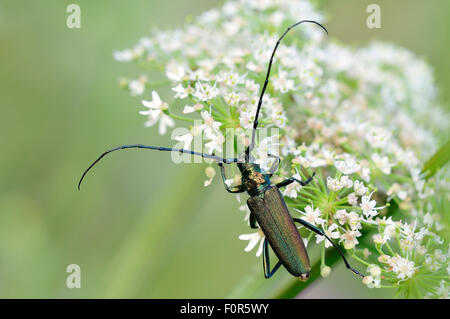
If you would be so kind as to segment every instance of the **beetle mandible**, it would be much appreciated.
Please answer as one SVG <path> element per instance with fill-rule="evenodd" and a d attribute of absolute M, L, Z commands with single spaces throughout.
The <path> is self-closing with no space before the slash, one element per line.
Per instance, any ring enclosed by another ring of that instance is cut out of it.
<path fill-rule="evenodd" d="M 251 141 L 245 151 L 245 158 L 243 162 L 236 158 L 224 158 L 211 154 L 202 153 L 184 149 L 149 146 L 140 144 L 126 145 L 120 146 L 105 152 L 90 165 L 84 172 L 78 184 L 78 190 L 88 171 L 107 154 L 119 150 L 134 148 L 184 153 L 214 160 L 219 165 L 226 190 L 231 193 L 238 193 L 247 192 L 250 196 L 247 202 L 250 212 L 250 228 L 261 228 L 265 236 L 263 247 L 263 261 L 264 277 L 269 278 L 283 265 L 289 273 L 303 281 L 308 279 L 310 274 L 310 263 L 306 248 L 295 224 L 298 223 L 310 230 L 326 238 L 339 252 L 347 268 L 359 276 L 365 276 L 350 266 L 339 246 L 332 241 L 322 230 L 299 218 L 292 218 L 282 195 L 279 189 L 295 182 L 303 186 L 311 182 L 315 173 L 304 181 L 291 177 L 277 184 L 271 184 L 271 177 L 278 167 L 281 160 L 278 156 L 269 154 L 269 156 L 275 158 L 269 173 L 265 173 L 258 164 L 251 161 L 251 153 L 255 146 L 255 132 L 258 126 L 258 118 L 265 91 L 268 85 L 271 68 L 275 53 L 282 39 L 291 29 L 303 23 L 314 23 L 328 34 L 327 29 L 318 22 L 311 20 L 302 20 L 287 28 L 278 40 L 271 55 L 266 76 L 259 99 L 253 125 Z M 241 174 L 241 184 L 229 187 L 226 183 L 226 177 L 224 164 L 231 164 L 236 163 Z M 269 245 L 280 261 L 270 270 Z"/>

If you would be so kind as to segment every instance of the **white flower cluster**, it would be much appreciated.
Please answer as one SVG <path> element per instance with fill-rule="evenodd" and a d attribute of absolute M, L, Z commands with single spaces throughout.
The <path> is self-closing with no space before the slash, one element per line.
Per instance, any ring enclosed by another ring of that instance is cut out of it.
<path fill-rule="evenodd" d="M 423 163 L 438 147 L 433 131 L 448 127 L 448 117 L 436 103 L 436 89 L 429 67 L 409 51 L 377 42 L 363 49 L 352 49 L 327 39 L 319 28 L 310 25 L 295 29 L 280 45 L 275 58 L 271 77 L 261 110 L 260 126 L 280 128 L 282 164 L 274 180 L 288 177 L 305 178 L 304 169 L 315 170 L 318 174 L 310 185 L 303 187 L 295 182 L 283 190 L 286 200 L 304 220 L 323 229 L 327 236 L 341 243 L 353 259 L 367 266 L 368 273 L 363 282 L 369 287 L 396 286 L 403 296 L 448 297 L 449 253 L 443 253 L 442 245 L 447 244 L 441 236 L 448 233 L 448 226 L 440 218 L 448 198 L 449 182 L 442 174 L 426 180 L 421 173 Z M 115 52 L 113 57 L 122 62 L 134 61 L 146 68 L 155 67 L 164 70 L 167 81 L 152 84 L 144 74 L 137 79 L 124 79 L 120 82 L 133 95 L 146 96 L 151 92 L 153 100 L 141 102 L 148 110 L 140 112 L 147 117 L 146 126 L 159 125 L 160 135 L 175 126 L 175 121 L 194 123 L 187 134 L 174 137 L 189 149 L 194 137 L 202 133 L 207 139 L 204 146 L 208 153 L 221 152 L 225 141 L 225 130 L 232 127 L 237 132 L 250 128 L 253 123 L 260 90 L 274 45 L 286 27 L 302 19 L 316 20 L 322 23 L 323 18 L 308 1 L 292 0 L 242 0 L 226 2 L 222 8 L 207 11 L 182 29 L 155 32 L 151 37 L 141 39 L 134 48 Z M 240 236 L 241 240 L 249 240 L 248 251 L 260 243 L 257 255 L 261 255 L 264 233 L 259 232 Z M 161 85 L 170 86 L 172 93 L 161 98 L 155 90 Z M 316 242 L 326 248 L 331 246 L 324 236 L 316 235 Z M 209 166 L 205 186 L 211 183 L 216 173 Z M 331 269 L 323 262 L 320 273 L 328 277 Z M 312 232 L 305 241 L 311 240 Z"/>

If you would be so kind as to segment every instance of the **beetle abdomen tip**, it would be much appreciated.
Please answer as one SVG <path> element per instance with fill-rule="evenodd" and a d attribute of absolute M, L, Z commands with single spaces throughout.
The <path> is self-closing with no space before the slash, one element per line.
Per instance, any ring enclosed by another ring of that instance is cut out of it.
<path fill-rule="evenodd" d="M 302 274 L 298 277 L 300 281 L 306 281 L 308 280 L 310 276 L 310 272 L 306 272 L 308 273 L 304 273 Z"/>

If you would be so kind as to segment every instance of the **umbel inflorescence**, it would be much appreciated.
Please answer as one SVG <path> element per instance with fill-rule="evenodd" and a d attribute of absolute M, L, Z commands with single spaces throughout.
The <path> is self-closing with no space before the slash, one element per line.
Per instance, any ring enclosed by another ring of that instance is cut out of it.
<path fill-rule="evenodd" d="M 286 37 L 276 54 L 269 86 L 263 101 L 259 122 L 261 127 L 278 127 L 282 164 L 273 181 L 295 174 L 304 179 L 306 171 L 318 173 L 313 182 L 304 187 L 296 183 L 289 185 L 283 193 L 293 214 L 323 229 L 329 237 L 341 243 L 351 257 L 367 269 L 363 284 L 371 288 L 398 288 L 397 296 L 413 297 L 448 298 L 449 275 L 448 220 L 445 216 L 449 198 L 448 174 L 440 173 L 426 180 L 421 173 L 424 161 L 437 149 L 437 139 L 432 131 L 448 125 L 447 118 L 436 103 L 436 89 L 429 67 L 409 51 L 377 42 L 361 49 L 351 49 L 323 36 L 322 30 L 312 27 L 303 27 Z M 158 126 L 160 135 L 185 124 L 185 133 L 173 137 L 183 148 L 190 149 L 195 136 L 204 136 L 203 152 L 222 153 L 227 129 L 232 129 L 237 136 L 252 125 L 260 90 L 275 42 L 286 27 L 302 19 L 323 21 L 323 17 L 308 1 L 286 0 L 241 0 L 226 2 L 222 8 L 209 10 L 179 29 L 153 32 L 152 36 L 141 38 L 134 48 L 114 52 L 115 59 L 122 62 L 135 62 L 146 72 L 137 79 L 121 79 L 120 84 L 133 95 L 143 97 L 141 114 L 146 117 L 145 126 Z M 321 274 L 325 278 L 331 273 L 324 252 L 330 245 L 323 236 L 309 234 L 304 241 L 322 245 Z M 264 234 L 260 231 L 252 234 L 241 235 L 240 239 L 249 241 L 246 252 L 259 245 L 256 255 L 261 255 Z M 148 82 L 148 68 L 162 69 L 166 79 L 157 83 Z M 215 175 L 214 167 L 207 166 L 205 186 L 211 183 Z M 157 93 L 160 87 L 171 88 L 171 94 Z M 258 147 L 270 147 L 270 137 Z M 246 212 L 246 222 L 249 214 L 245 205 L 239 208 Z"/>

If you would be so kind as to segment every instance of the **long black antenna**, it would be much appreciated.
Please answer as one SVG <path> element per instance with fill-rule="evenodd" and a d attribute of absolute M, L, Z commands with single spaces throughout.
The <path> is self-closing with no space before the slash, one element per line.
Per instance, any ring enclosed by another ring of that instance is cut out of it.
<path fill-rule="evenodd" d="M 265 81 L 262 89 L 257 108 L 255 118 L 253 125 L 251 144 L 247 147 L 245 157 L 245 161 L 249 163 L 249 156 L 254 147 L 255 141 L 255 132 L 258 125 L 258 119 L 265 91 L 268 84 L 271 68 L 273 61 L 274 56 L 277 49 L 281 41 L 288 32 L 293 28 L 303 23 L 312 23 L 317 25 L 323 29 L 328 36 L 328 31 L 324 26 L 317 22 L 313 20 L 302 20 L 290 26 L 289 26 L 279 39 L 276 44 L 273 51 L 270 59 L 267 73 Z"/>
<path fill-rule="evenodd" d="M 239 160 L 236 158 L 223 158 L 213 155 L 193 151 L 184 149 L 179 149 L 162 147 L 148 146 L 140 144 L 135 144 L 133 145 L 126 145 L 120 146 L 110 150 L 106 151 L 95 160 L 84 172 L 78 183 L 78 187 L 79 191 L 82 182 L 85 176 L 91 168 L 99 162 L 103 157 L 112 152 L 125 149 L 137 148 L 140 149 L 148 149 L 152 150 L 165 151 L 185 153 L 193 155 L 201 156 L 203 158 L 207 158 L 216 160 L 217 162 L 228 163 L 234 163 Z"/>

